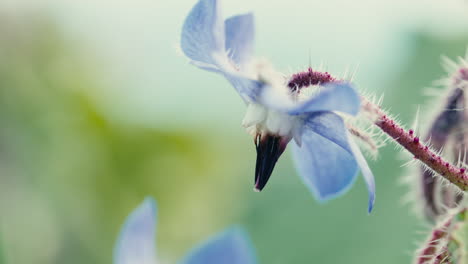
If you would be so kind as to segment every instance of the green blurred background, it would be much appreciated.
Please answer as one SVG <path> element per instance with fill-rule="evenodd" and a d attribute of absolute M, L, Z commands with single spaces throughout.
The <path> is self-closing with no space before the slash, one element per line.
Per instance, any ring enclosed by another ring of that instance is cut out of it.
<path fill-rule="evenodd" d="M 26 1 L 4 0 L 0 7 L 0 263 L 111 263 L 112 249 L 118 232 L 127 214 L 149 194 L 157 200 L 159 209 L 157 245 L 162 263 L 173 263 L 199 241 L 234 223 L 245 227 L 251 236 L 261 263 L 409 263 L 426 226 L 403 201 L 409 189 L 398 183 L 404 171 L 392 145 L 382 148 L 378 161 L 369 161 L 376 177 L 377 197 L 374 213 L 366 214 L 367 192 L 361 178 L 344 197 L 322 204 L 314 200 L 293 169 L 288 152 L 282 157 L 266 189 L 260 193 L 252 192 L 255 155 L 253 142 L 240 125 L 245 108 L 242 102 L 225 80 L 189 65 L 177 48 L 181 25 L 194 0 L 172 1 L 145 0 L 129 1 Z M 384 106 L 406 123 L 412 122 L 416 108 L 428 100 L 423 95 L 423 89 L 445 74 L 439 62 L 441 53 L 453 57 L 464 54 L 468 41 L 468 3 L 461 1 L 378 1 L 356 0 L 275 2 L 258 0 L 234 1 L 226 0 L 224 10 L 227 15 L 254 10 L 257 23 L 257 53 L 268 58 L 283 72 L 288 73 L 324 63 L 332 73 L 341 74 L 349 67 L 356 71 L 356 82 L 363 90 L 379 95 L 385 94 Z"/>

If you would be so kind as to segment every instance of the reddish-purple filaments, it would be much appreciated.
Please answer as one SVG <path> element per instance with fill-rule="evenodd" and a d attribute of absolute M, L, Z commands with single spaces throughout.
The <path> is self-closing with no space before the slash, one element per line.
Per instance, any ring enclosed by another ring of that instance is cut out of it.
<path fill-rule="evenodd" d="M 462 79 L 468 81 L 468 68 L 463 68 L 459 70 L 460 75 Z"/>
<path fill-rule="evenodd" d="M 327 72 L 321 72 L 315 71 L 311 68 L 309 67 L 307 71 L 302 72 L 294 74 L 292 76 L 288 83 L 288 87 L 293 91 L 295 91 L 299 90 L 304 87 L 309 87 L 307 86 L 313 85 L 324 84 L 338 81 Z"/>

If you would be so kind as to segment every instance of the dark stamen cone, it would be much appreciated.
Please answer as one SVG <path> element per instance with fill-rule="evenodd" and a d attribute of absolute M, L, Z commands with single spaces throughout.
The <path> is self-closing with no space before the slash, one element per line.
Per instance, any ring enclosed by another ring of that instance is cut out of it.
<path fill-rule="evenodd" d="M 257 152 L 257 156 L 255 174 L 255 190 L 260 191 L 264 188 L 270 177 L 272 173 L 276 163 L 278 159 L 284 151 L 288 141 L 283 138 L 279 136 L 271 135 L 262 135 L 258 134 L 255 139 L 255 143 Z"/>

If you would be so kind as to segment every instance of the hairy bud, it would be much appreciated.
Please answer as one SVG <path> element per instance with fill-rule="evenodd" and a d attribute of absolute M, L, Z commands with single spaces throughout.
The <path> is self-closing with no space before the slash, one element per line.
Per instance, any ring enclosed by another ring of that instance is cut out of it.
<path fill-rule="evenodd" d="M 437 116 L 433 122 L 426 136 L 426 141 L 431 141 L 432 147 L 435 151 L 441 152 L 443 148 L 449 146 L 454 154 L 454 162 L 461 161 L 461 164 L 465 162 L 465 139 L 467 136 L 463 128 L 466 121 L 466 101 L 464 89 L 457 87 L 451 91 L 444 108 Z M 456 207 L 463 198 L 463 194 L 452 186 L 445 183 L 434 176 L 433 172 L 421 166 L 421 184 L 425 207 L 425 213 L 428 218 L 433 220 L 439 216 L 445 214 L 447 209 Z"/>

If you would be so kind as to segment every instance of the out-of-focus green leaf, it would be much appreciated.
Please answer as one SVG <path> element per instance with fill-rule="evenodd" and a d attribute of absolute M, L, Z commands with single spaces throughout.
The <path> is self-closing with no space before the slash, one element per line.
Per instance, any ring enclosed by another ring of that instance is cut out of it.
<path fill-rule="evenodd" d="M 0 232 L 0 264 L 6 264 L 6 260 L 4 255 L 3 244 L 1 234 Z"/>
<path fill-rule="evenodd" d="M 28 21 L 0 23 L 0 133 L 1 159 L 7 160 L 10 168 L 1 172 L 0 185 L 0 206 L 6 222 L 12 226 L 7 235 L 13 239 L 11 258 L 17 263 L 110 263 L 113 245 L 120 227 L 127 214 L 148 194 L 156 198 L 161 212 L 158 224 L 158 239 L 165 242 L 158 247 L 171 258 L 182 255 L 182 251 L 191 245 L 194 237 L 225 225 L 236 213 L 242 200 L 238 192 L 244 170 L 237 165 L 244 160 L 239 147 L 232 143 L 226 146 L 225 136 L 213 135 L 208 131 L 176 130 L 160 125 L 154 128 L 131 124 L 112 119 L 102 107 L 103 102 L 96 95 L 103 87 L 93 77 L 95 73 L 92 65 L 81 52 L 62 36 L 53 24 L 40 19 Z M 110 94 L 107 103 L 113 103 Z"/>

